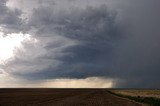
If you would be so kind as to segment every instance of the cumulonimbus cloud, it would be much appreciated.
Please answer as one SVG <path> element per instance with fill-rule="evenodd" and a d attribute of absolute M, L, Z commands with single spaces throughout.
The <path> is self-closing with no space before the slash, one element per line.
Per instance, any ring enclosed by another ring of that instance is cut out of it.
<path fill-rule="evenodd" d="M 102 77 L 108 79 L 119 79 L 120 81 L 117 80 L 117 87 L 159 87 L 159 57 L 159 27 L 160 23 L 158 11 L 160 2 L 156 1 L 143 0 L 139 1 L 123 0 L 101 0 L 99 1 L 95 0 L 91 1 L 91 0 L 86 1 L 82 0 L 62 0 L 58 1 L 54 0 L 47 0 L 23 1 L 21 6 L 16 0 L 9 0 L 5 6 L 6 1 L 2 1 L 0 6 L 2 18 L 0 18 L 0 25 L 6 26 L 2 30 L 15 31 L 21 31 L 29 34 L 38 41 L 38 43 L 28 42 L 24 42 L 23 45 L 25 52 L 20 50 L 16 52 L 17 54 L 13 60 L 7 63 L 7 64 L 4 68 L 5 72 L 12 76 L 33 81 L 37 80 L 67 79 L 65 78 L 72 79 L 76 78 L 81 79 L 85 79 L 89 77 Z M 6 18 L 2 17 L 6 13 Z"/>

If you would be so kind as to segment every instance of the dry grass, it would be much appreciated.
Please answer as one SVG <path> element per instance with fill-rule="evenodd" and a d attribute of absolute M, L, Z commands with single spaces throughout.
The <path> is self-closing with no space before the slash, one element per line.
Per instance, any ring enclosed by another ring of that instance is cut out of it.
<path fill-rule="evenodd" d="M 138 97 L 136 96 L 145 97 L 149 97 L 160 98 L 160 90 L 136 90 L 130 89 L 132 90 L 110 90 L 113 92 L 117 94 L 127 95 L 128 96 L 135 96 Z"/>

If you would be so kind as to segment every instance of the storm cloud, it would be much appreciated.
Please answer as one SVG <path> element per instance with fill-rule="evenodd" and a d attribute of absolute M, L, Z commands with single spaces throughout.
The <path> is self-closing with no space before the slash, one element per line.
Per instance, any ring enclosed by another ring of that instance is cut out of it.
<path fill-rule="evenodd" d="M 135 87 L 139 88 L 143 87 L 150 88 L 159 88 L 160 78 L 159 80 L 160 70 L 160 51 L 159 47 L 160 35 L 159 37 L 160 32 L 159 28 L 160 24 L 160 16 L 158 13 L 160 2 L 155 0 L 154 1 L 146 0 L 135 1 L 129 0 L 76 0 L 62 0 L 58 1 L 54 0 L 34 0 L 36 1 L 29 0 L 7 0 L 9 1 L 1 0 L 0 9 L 2 18 L 0 18 L 0 25 L 3 29 L 14 32 L 22 32 L 31 35 L 30 40 L 27 40 L 22 43 L 22 48 L 14 51 L 15 55 L 14 58 L 10 59 L 5 65 L 1 65 L 1 69 L 8 77 L 12 77 L 18 80 L 25 80 L 29 82 L 48 80 L 63 79 L 85 79 L 95 77 L 114 80 L 115 85 L 111 87 Z M 18 2 L 21 1 L 21 6 Z M 100 80 L 104 83 L 106 81 Z"/>
<path fill-rule="evenodd" d="M 6 0 L 0 0 L 0 24 L 1 30 L 3 27 L 3 31 L 6 32 L 16 32 L 17 30 L 20 31 L 18 30 L 22 28 L 20 27 L 22 23 L 21 20 L 20 16 L 21 12 L 21 11 L 17 9 L 13 10 L 11 10 L 7 7 L 6 6 Z"/>

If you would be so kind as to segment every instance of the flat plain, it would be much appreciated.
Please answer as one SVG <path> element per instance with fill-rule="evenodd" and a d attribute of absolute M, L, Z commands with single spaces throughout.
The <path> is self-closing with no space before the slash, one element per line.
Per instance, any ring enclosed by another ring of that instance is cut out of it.
<path fill-rule="evenodd" d="M 144 104 L 138 103 L 128 99 L 116 96 L 107 91 L 109 90 L 107 89 L 41 89 L 37 88 L 31 89 L 22 89 L 18 88 L 20 89 L 0 89 L 0 106 L 145 106 Z"/>
<path fill-rule="evenodd" d="M 130 99 L 135 101 L 138 102 L 144 103 L 152 106 L 160 106 L 160 90 L 158 89 L 115 89 L 113 90 L 114 89 L 110 90 L 110 94 L 111 93 L 117 96 Z"/>
<path fill-rule="evenodd" d="M 132 96 L 136 96 L 137 98 L 137 96 L 142 97 L 150 97 L 159 98 L 160 100 L 160 90 L 158 89 L 120 89 L 122 90 L 114 89 L 116 90 L 111 90 L 112 92 L 124 95 Z"/>

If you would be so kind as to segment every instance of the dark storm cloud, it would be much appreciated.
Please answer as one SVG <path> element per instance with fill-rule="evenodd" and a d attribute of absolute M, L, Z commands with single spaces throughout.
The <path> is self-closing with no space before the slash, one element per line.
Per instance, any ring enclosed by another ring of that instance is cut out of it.
<path fill-rule="evenodd" d="M 160 16 L 158 13 L 160 2 L 158 1 L 140 1 L 130 1 L 127 5 L 123 7 L 122 14 L 125 16 L 122 16 L 118 23 L 121 24 L 116 26 L 115 22 L 116 14 L 111 12 L 108 12 L 106 6 L 104 5 L 98 8 L 87 7 L 86 10 L 75 10 L 69 14 L 62 15 L 61 18 L 56 18 L 58 19 L 57 24 L 61 26 L 56 27 L 55 31 L 61 35 L 68 37 L 72 39 L 79 40 L 83 45 L 74 46 L 66 49 L 62 52 L 69 52 L 73 55 L 60 57 L 59 59 L 63 61 L 63 63 L 58 71 L 62 71 L 62 72 L 59 76 L 73 77 L 77 77 L 100 76 L 104 76 L 108 77 L 117 78 L 124 80 L 123 84 L 118 85 L 124 87 L 159 87 L 159 83 L 160 67 L 160 54 L 159 45 L 160 38 L 159 36 Z M 137 3 L 137 6 L 132 4 Z M 118 31 L 120 28 L 122 32 Z M 63 70 L 66 72 L 63 74 Z"/>
<path fill-rule="evenodd" d="M 55 36 L 55 33 L 66 38 L 73 40 L 78 42 L 78 44 L 72 45 L 64 48 L 59 52 L 67 55 L 57 56 L 53 58 L 51 56 L 56 54 L 51 50 L 64 44 L 60 42 L 55 43 L 55 42 L 48 43 L 45 48 L 50 55 L 48 58 L 55 59 L 62 62 L 61 64 L 56 67 L 51 66 L 45 69 L 39 70 L 34 73 L 30 73 L 29 75 L 25 74 L 24 76 L 38 79 L 45 78 L 57 78 L 61 77 L 74 78 L 83 78 L 95 76 L 107 76 L 110 72 L 109 68 L 111 67 L 110 60 L 111 52 L 115 45 L 116 45 L 116 41 L 120 38 L 120 35 L 117 35 L 118 31 L 115 21 L 116 16 L 116 12 L 108 10 L 106 5 L 102 5 L 95 8 L 96 7 L 89 6 L 84 9 L 77 8 L 73 8 L 73 10 L 69 11 L 61 11 L 54 14 L 53 10 L 45 7 L 43 8 L 39 8 L 34 11 L 30 21 L 29 20 L 29 25 L 38 29 L 37 35 L 45 37 L 50 37 Z M 44 59 L 47 57 L 41 57 Z"/>
<path fill-rule="evenodd" d="M 160 52 L 159 46 L 160 36 L 159 37 L 160 32 L 159 28 L 160 24 L 160 16 L 158 13 L 160 2 L 155 0 L 153 1 L 146 0 L 142 0 L 140 1 L 130 1 L 130 2 L 127 6 L 123 8 L 124 10 L 123 12 L 124 18 L 120 20 L 120 23 L 124 29 L 125 33 L 126 33 L 124 38 L 119 42 L 121 44 L 116 47 L 116 48 L 114 52 L 114 56 L 113 60 L 115 61 L 115 75 L 121 79 L 124 79 L 125 81 L 121 86 L 121 87 L 125 86 L 126 87 L 159 87 L 160 80 L 158 75 L 160 75 L 160 54 L 159 56 Z M 135 5 L 132 4 L 137 4 Z"/>
<path fill-rule="evenodd" d="M 41 5 L 34 8 L 26 23 L 28 34 L 31 31 L 35 31 L 34 35 L 37 39 L 41 41 L 42 45 L 37 46 L 42 47 L 35 52 L 35 48 L 29 47 L 30 52 L 33 52 L 34 56 L 25 61 L 20 61 L 24 57 L 19 57 L 10 64 L 16 67 L 23 64 L 25 67 L 25 72 L 16 71 L 10 73 L 12 74 L 24 78 L 32 80 L 39 79 L 71 78 L 84 78 L 96 76 L 104 77 L 114 79 L 121 79 L 117 83 L 117 87 L 160 87 L 160 77 L 159 79 L 160 71 L 160 41 L 160 29 L 159 31 L 160 23 L 160 16 L 159 14 L 160 2 L 156 0 L 150 1 L 152 0 L 111 0 L 105 1 L 108 2 L 115 2 L 108 4 L 103 0 L 99 1 L 103 5 L 96 5 L 97 1 L 93 0 L 95 4 L 93 5 L 90 0 L 88 6 L 87 6 L 85 1 L 81 2 L 77 0 L 62 1 L 58 2 L 52 0 L 49 4 Z M 0 6 L 2 13 L 6 11 L 6 7 Z M 0 18 L 0 22 L 11 23 L 13 22 L 5 21 Z M 29 60 L 31 58 L 32 62 L 26 65 Z M 28 66 L 32 66 L 37 66 L 29 69 Z M 40 52 L 44 55 L 37 56 Z M 13 21 L 12 20 L 5 18 L 8 20 Z M 109 9 L 112 8 L 113 10 Z"/>

